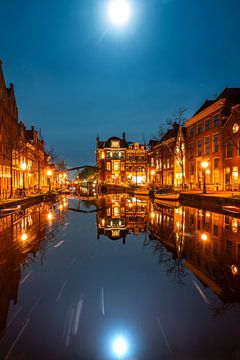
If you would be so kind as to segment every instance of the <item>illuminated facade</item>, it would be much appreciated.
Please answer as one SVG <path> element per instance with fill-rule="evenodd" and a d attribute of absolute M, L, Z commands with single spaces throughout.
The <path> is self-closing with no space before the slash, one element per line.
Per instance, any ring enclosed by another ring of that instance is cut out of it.
<path fill-rule="evenodd" d="M 125 241 L 126 236 L 131 233 L 136 234 L 141 233 L 146 231 L 146 223 L 148 218 L 149 204 L 149 199 L 139 199 L 130 196 L 126 194 L 112 194 L 110 195 L 102 195 L 98 197 L 98 206 L 101 210 L 97 214 L 97 228 L 98 238 L 102 235 L 106 236 L 112 240 L 117 240 L 121 238 Z"/>
<path fill-rule="evenodd" d="M 179 189 L 183 188 L 185 184 L 185 158 L 186 154 L 185 143 L 185 129 L 178 124 L 174 122 L 173 128 L 167 131 L 165 135 L 163 135 L 162 139 L 158 141 L 154 140 L 150 140 L 149 163 L 149 169 L 148 171 L 150 184 L 154 185 L 157 187 L 166 187 L 164 186 L 173 187 Z"/>
<path fill-rule="evenodd" d="M 185 272 L 184 268 L 188 268 L 204 285 L 210 288 L 225 302 L 240 302 L 240 287 L 239 283 L 240 267 L 240 243 L 239 239 L 240 227 L 240 219 L 230 216 L 205 210 L 182 206 L 169 208 L 162 205 L 155 204 L 149 215 L 149 223 L 150 237 L 155 244 L 155 248 L 159 253 L 159 261 L 165 265 L 168 273 L 172 273 L 175 278 L 180 284 L 184 283 Z M 167 253 L 165 249 L 169 250 L 171 254 Z"/>
<path fill-rule="evenodd" d="M 126 171 L 127 181 L 129 185 L 142 186 L 146 185 L 147 183 L 148 158 L 148 153 L 146 148 L 147 147 L 138 143 L 134 143 L 129 145 L 128 145 L 126 153 Z"/>
<path fill-rule="evenodd" d="M 47 165 L 47 159 L 44 150 L 44 141 L 40 139 L 38 133 L 33 127 L 28 131 L 22 121 L 18 123 L 18 110 L 14 92 L 14 88 L 12 84 L 7 89 L 4 79 L 2 68 L 2 63 L 0 60 L 0 199 L 2 199 L 18 195 L 20 189 L 25 187 L 27 193 L 31 193 L 37 188 L 47 187 L 46 171 Z"/>
<path fill-rule="evenodd" d="M 98 176 L 98 184 L 130 185 L 143 186 L 147 184 L 147 169 L 148 167 L 147 150 L 145 146 L 138 143 L 130 143 L 126 141 L 125 134 L 124 132 L 122 138 L 114 137 L 109 138 L 107 141 L 101 141 L 97 137 L 96 160 L 96 164 L 99 169 Z"/>
<path fill-rule="evenodd" d="M 214 100 L 207 100 L 194 115 L 185 123 L 187 128 L 186 143 L 187 144 L 186 169 L 187 183 L 190 189 L 201 189 L 205 178 L 207 189 L 214 190 L 231 190 L 239 187 L 240 181 L 238 176 L 239 162 L 239 138 L 238 125 L 240 125 L 239 114 L 240 92 L 240 88 L 227 88 Z M 203 163 L 207 163 L 207 167 L 203 167 Z"/>

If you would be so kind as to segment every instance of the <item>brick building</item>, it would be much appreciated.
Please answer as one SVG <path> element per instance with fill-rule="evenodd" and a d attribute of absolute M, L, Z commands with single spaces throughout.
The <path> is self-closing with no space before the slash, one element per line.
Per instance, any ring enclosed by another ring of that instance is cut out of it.
<path fill-rule="evenodd" d="M 47 180 L 46 176 L 47 166 L 46 155 L 44 149 L 44 141 L 40 139 L 38 133 L 33 127 L 29 130 L 26 129 L 24 123 L 18 120 L 18 112 L 13 83 L 9 88 L 6 86 L 2 69 L 2 63 L 0 59 L 0 199 L 14 196 L 25 186 L 27 193 L 37 188 L 47 187 Z"/>
<path fill-rule="evenodd" d="M 196 113 L 185 123 L 187 128 L 186 142 L 187 146 L 186 151 L 186 170 L 187 184 L 190 189 L 201 189 L 205 178 L 206 185 L 208 189 L 217 190 L 229 190 L 232 186 L 232 181 L 236 185 L 239 181 L 236 175 L 238 171 L 237 146 L 233 152 L 234 145 L 232 139 L 228 137 L 230 133 L 234 135 L 234 141 L 238 143 L 239 132 L 237 131 L 233 134 L 232 129 L 232 122 L 238 124 L 236 117 L 238 113 L 235 106 L 240 104 L 240 88 L 227 88 L 214 100 L 206 100 Z M 208 168 L 203 168 L 204 161 Z"/>
<path fill-rule="evenodd" d="M 149 145 L 150 145 L 149 158 L 149 182 L 157 187 L 163 187 L 167 186 L 177 188 L 182 188 L 185 183 L 185 129 L 177 123 L 174 123 L 172 128 L 168 130 L 162 137 L 159 141 L 154 140 L 150 140 Z"/>
<path fill-rule="evenodd" d="M 148 165 L 147 150 L 145 146 L 138 143 L 127 142 L 126 140 L 125 133 L 123 133 L 122 138 L 114 137 L 109 138 L 107 141 L 101 141 L 97 137 L 96 160 L 96 166 L 100 169 L 98 175 L 98 183 L 101 184 L 130 185 L 142 186 L 147 184 L 147 171 Z"/>

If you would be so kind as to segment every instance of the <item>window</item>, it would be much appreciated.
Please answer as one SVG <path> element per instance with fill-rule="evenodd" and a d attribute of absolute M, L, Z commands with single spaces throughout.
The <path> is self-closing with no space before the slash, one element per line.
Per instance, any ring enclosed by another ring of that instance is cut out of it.
<path fill-rule="evenodd" d="M 214 134 L 213 137 L 213 152 L 218 152 L 219 148 L 219 134 Z"/>
<path fill-rule="evenodd" d="M 194 175 L 194 165 L 193 162 L 190 166 L 190 175 Z"/>
<path fill-rule="evenodd" d="M 120 143 L 119 140 L 112 140 L 111 143 L 111 147 L 114 148 L 119 148 L 120 147 Z"/>
<path fill-rule="evenodd" d="M 205 120 L 205 131 L 208 131 L 210 128 L 210 119 L 206 119 L 208 120 Z"/>
<path fill-rule="evenodd" d="M 197 134 L 201 134 L 202 132 L 202 122 L 199 122 L 197 125 Z"/>
<path fill-rule="evenodd" d="M 213 118 L 213 127 L 216 128 L 218 127 L 220 123 L 219 116 L 220 115 L 214 115 Z"/>
<path fill-rule="evenodd" d="M 226 148 L 226 158 L 229 158 L 233 156 L 233 143 L 231 140 L 227 143 Z"/>
<path fill-rule="evenodd" d="M 120 154 L 120 158 L 123 158 L 121 159 L 125 158 L 125 153 L 123 151 L 118 154 Z"/>
<path fill-rule="evenodd" d="M 106 157 L 109 158 L 111 158 L 111 152 L 109 151 L 107 151 Z"/>
<path fill-rule="evenodd" d="M 194 143 L 190 143 L 190 158 L 193 158 L 194 156 Z"/>
<path fill-rule="evenodd" d="M 210 152 L 210 136 L 206 136 L 208 137 L 205 137 L 204 142 L 205 140 L 205 154 L 209 154 Z"/>
<path fill-rule="evenodd" d="M 202 141 L 200 138 L 197 142 L 197 156 L 202 156 Z"/>
<path fill-rule="evenodd" d="M 111 169 L 111 163 L 109 162 L 107 162 L 107 170 L 110 171 Z"/>
<path fill-rule="evenodd" d="M 114 162 L 114 166 L 113 167 L 114 171 L 118 171 L 119 169 L 119 162 Z"/>
<path fill-rule="evenodd" d="M 121 163 L 121 170 L 124 171 L 125 167 L 124 163 Z"/>
<path fill-rule="evenodd" d="M 189 136 L 191 139 L 194 135 L 194 127 L 191 127 L 189 131 Z"/>

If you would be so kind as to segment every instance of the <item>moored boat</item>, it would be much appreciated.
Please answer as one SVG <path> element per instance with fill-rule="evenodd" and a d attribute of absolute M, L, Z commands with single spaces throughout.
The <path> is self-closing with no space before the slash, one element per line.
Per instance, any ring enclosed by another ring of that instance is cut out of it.
<path fill-rule="evenodd" d="M 0 217 L 2 217 L 6 216 L 11 215 L 20 211 L 21 210 L 21 206 L 19 205 L 15 207 L 11 207 L 5 208 L 0 209 Z"/>
<path fill-rule="evenodd" d="M 224 206 L 222 206 L 222 208 L 223 210 L 233 214 L 237 214 L 240 215 L 240 206 L 226 205 Z"/>

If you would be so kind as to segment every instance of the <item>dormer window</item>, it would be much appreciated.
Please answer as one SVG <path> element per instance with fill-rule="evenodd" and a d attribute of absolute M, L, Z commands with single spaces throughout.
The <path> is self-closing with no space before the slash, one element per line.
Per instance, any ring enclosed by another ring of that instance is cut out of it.
<path fill-rule="evenodd" d="M 112 140 L 111 143 L 111 147 L 114 148 L 119 148 L 120 147 L 120 143 L 119 140 Z"/>

